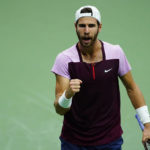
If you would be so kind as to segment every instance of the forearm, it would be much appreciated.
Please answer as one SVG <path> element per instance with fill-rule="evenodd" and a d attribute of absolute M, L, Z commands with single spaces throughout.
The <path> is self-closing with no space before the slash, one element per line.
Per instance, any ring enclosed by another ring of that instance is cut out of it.
<path fill-rule="evenodd" d="M 145 127 L 143 133 L 143 137 L 142 139 L 143 143 L 147 141 L 149 138 L 150 140 L 150 121 L 148 109 L 145 102 L 144 97 L 142 93 L 134 81 L 132 77 L 132 76 L 131 72 L 128 72 L 128 73 L 121 77 L 120 77 L 122 81 L 125 86 L 129 97 L 133 105 L 136 110 L 136 114 L 137 113 L 139 117 L 141 122 L 143 123 Z"/>
<path fill-rule="evenodd" d="M 143 94 L 142 93 L 138 87 L 137 84 L 134 89 L 130 90 L 132 89 L 128 89 L 127 92 L 132 103 L 135 109 L 140 108 L 141 108 L 141 107 L 146 105 Z M 150 127 L 150 123 L 148 122 L 149 123 L 145 123 L 144 126 L 147 127 L 145 126 Z"/>
<path fill-rule="evenodd" d="M 135 109 L 136 109 L 142 106 L 146 105 L 145 102 L 144 97 L 138 86 L 135 84 L 134 88 L 131 88 L 127 89 L 127 92 L 130 99 Z"/>
<path fill-rule="evenodd" d="M 71 98 L 69 99 L 66 98 L 65 92 L 62 94 L 57 94 L 56 97 L 54 104 L 56 112 L 61 115 L 63 115 L 67 113 L 70 109 L 71 103 L 72 103 L 72 99 Z"/>
<path fill-rule="evenodd" d="M 54 101 L 54 106 L 57 114 L 61 115 L 65 115 L 70 109 L 71 108 L 65 108 L 61 107 L 57 101 L 55 103 Z"/>

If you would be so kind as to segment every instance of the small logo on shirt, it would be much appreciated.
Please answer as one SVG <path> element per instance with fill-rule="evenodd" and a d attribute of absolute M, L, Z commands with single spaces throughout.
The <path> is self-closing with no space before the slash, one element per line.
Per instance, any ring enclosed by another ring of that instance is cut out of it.
<path fill-rule="evenodd" d="M 111 71 L 113 69 L 111 68 L 103 71 L 106 73 L 107 73 Z"/>

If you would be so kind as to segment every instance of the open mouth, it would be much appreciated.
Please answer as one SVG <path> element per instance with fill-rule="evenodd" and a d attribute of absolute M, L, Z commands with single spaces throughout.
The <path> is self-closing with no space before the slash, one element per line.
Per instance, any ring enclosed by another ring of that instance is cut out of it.
<path fill-rule="evenodd" d="M 86 41 L 91 40 L 91 38 L 89 37 L 83 37 L 82 39 Z"/>
<path fill-rule="evenodd" d="M 88 37 L 83 37 L 82 40 L 85 44 L 89 44 L 90 43 L 92 38 Z"/>

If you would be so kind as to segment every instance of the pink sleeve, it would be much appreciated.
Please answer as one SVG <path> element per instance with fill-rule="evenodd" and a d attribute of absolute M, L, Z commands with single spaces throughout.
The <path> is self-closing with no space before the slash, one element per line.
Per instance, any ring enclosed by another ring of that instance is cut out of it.
<path fill-rule="evenodd" d="M 120 46 L 119 47 L 120 51 L 119 56 L 119 68 L 118 72 L 119 76 L 122 76 L 129 72 L 131 69 L 131 67 L 125 55 L 125 54 Z"/>
<path fill-rule="evenodd" d="M 60 53 L 56 58 L 55 62 L 51 70 L 53 73 L 60 75 L 66 78 L 70 79 L 70 76 L 68 70 L 68 64 L 70 61 L 70 60 L 67 56 L 62 53 Z"/>

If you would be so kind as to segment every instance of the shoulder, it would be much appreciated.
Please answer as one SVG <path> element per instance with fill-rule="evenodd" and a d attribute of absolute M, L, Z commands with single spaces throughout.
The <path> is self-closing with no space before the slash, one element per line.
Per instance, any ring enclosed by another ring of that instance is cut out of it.
<path fill-rule="evenodd" d="M 106 55 L 106 59 L 119 59 L 121 55 L 124 55 L 123 49 L 119 46 L 121 45 L 116 44 L 118 45 L 111 44 L 107 42 L 103 42 L 104 46 L 104 50 Z"/>
<path fill-rule="evenodd" d="M 77 53 L 76 55 L 77 51 L 76 53 L 76 47 L 75 45 L 63 51 L 57 55 L 56 59 L 52 68 L 51 71 L 54 73 L 64 77 L 70 79 L 70 76 L 68 70 L 68 64 L 78 58 L 76 58 Z"/>
<path fill-rule="evenodd" d="M 66 62 L 73 62 L 71 61 L 75 62 L 73 61 L 79 61 L 79 58 L 78 53 L 76 48 L 76 44 L 71 47 L 63 51 L 57 55 L 57 59 L 64 60 Z"/>
<path fill-rule="evenodd" d="M 120 46 L 121 45 L 113 45 L 109 43 L 105 42 L 103 42 L 104 44 L 104 49 L 106 57 L 106 60 L 113 59 L 118 59 L 119 61 L 118 75 L 121 76 L 125 75 L 127 73 L 131 70 L 131 67 L 127 59 L 125 54 Z"/>

